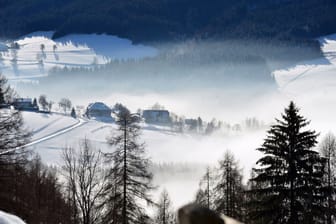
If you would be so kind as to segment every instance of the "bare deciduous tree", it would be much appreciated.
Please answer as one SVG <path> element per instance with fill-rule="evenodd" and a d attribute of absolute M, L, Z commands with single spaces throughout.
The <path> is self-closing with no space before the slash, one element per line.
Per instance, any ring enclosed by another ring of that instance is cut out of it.
<path fill-rule="evenodd" d="M 176 219 L 172 206 L 168 193 L 166 190 L 163 190 L 160 196 L 159 201 L 157 205 L 157 210 L 154 221 L 155 221 L 156 224 L 171 224 L 176 222 Z"/>
<path fill-rule="evenodd" d="M 207 167 L 206 172 L 200 181 L 199 186 L 199 188 L 196 195 L 196 199 L 195 202 L 208 208 L 211 209 L 214 207 L 213 204 L 215 199 L 214 184 L 215 184 L 214 177 L 214 171 L 209 167 Z"/>
<path fill-rule="evenodd" d="M 105 184 L 105 178 L 103 166 L 102 167 L 101 153 L 97 150 L 93 148 L 89 140 L 85 139 L 80 145 L 79 149 L 77 150 L 71 147 L 64 148 L 63 155 L 64 164 L 63 168 L 63 172 L 66 178 L 71 201 L 72 200 L 74 205 L 78 208 L 79 214 L 83 224 L 91 224 L 99 222 L 100 217 L 101 201 L 100 201 Z M 73 220 L 77 220 L 75 216 Z"/>
<path fill-rule="evenodd" d="M 64 113 L 68 112 L 66 111 L 69 110 L 70 110 L 72 106 L 72 105 L 71 101 L 67 98 L 62 98 L 59 102 L 59 107 L 63 109 Z"/>
<path fill-rule="evenodd" d="M 323 157 L 326 158 L 326 176 L 325 181 L 327 196 L 327 223 L 330 224 L 335 222 L 336 202 L 335 198 L 336 194 L 336 138 L 334 134 L 330 133 L 328 133 L 323 139 L 319 145 L 320 151 Z"/>
<path fill-rule="evenodd" d="M 41 105 L 43 110 L 47 110 L 49 105 L 49 101 L 48 103 L 46 95 L 42 94 L 41 96 L 40 94 L 38 101 L 40 105 Z"/>

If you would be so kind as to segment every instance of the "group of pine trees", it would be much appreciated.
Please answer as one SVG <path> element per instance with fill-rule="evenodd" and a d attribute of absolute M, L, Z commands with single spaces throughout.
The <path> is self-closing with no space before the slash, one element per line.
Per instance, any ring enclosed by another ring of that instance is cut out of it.
<path fill-rule="evenodd" d="M 276 119 L 276 124 L 271 126 L 262 146 L 256 150 L 263 152 L 263 157 L 259 159 L 247 184 L 243 183 L 242 171 L 233 155 L 229 152 L 225 153 L 224 157 L 216 168 L 212 169 L 208 168 L 200 184 L 195 201 L 216 211 L 249 223 L 256 224 L 270 223 L 279 224 L 286 223 L 290 224 L 303 223 L 335 223 L 336 219 L 336 178 L 336 137 L 330 133 L 319 144 L 319 153 L 316 149 L 318 133 L 308 129 L 309 121 L 299 114 L 299 108 L 292 102 L 282 115 L 280 119 Z"/>

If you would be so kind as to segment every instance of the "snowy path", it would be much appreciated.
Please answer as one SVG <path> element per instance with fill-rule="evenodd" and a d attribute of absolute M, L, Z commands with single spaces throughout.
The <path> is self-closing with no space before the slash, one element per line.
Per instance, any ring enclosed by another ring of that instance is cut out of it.
<path fill-rule="evenodd" d="M 61 135 L 66 133 L 83 125 L 89 122 L 81 118 L 79 118 L 77 123 L 71 126 L 60 130 L 46 136 L 42 137 L 27 144 L 23 147 L 29 147 L 37 144 L 43 142 Z"/>
<path fill-rule="evenodd" d="M 79 127 L 82 126 L 88 122 L 88 121 L 85 120 L 81 118 L 78 118 L 76 123 L 73 124 L 57 130 L 57 131 L 54 132 L 46 135 L 42 137 L 38 138 L 23 146 L 11 149 L 5 151 L 0 153 L 0 155 L 4 155 L 11 152 L 19 149 L 24 148 L 30 147 L 42 142 L 49 140 L 66 133 Z M 34 138 L 34 134 L 38 133 L 48 127 L 53 123 L 56 123 L 61 118 L 57 118 L 57 119 L 49 123 L 42 127 L 42 130 L 41 129 L 32 132 Z"/>

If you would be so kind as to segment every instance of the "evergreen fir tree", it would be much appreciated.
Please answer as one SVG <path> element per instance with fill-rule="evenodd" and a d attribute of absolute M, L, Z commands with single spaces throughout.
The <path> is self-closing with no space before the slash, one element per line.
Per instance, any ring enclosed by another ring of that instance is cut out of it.
<path fill-rule="evenodd" d="M 144 144 L 137 143 L 140 135 L 140 128 L 137 123 L 138 123 L 140 119 L 138 115 L 132 114 L 126 109 L 118 111 L 116 121 L 119 126 L 117 136 L 111 136 L 108 140 L 111 145 L 115 147 L 115 151 L 107 156 L 112 165 L 109 174 L 110 186 L 113 188 L 106 188 L 106 197 L 110 199 L 111 202 L 117 199 L 118 207 L 107 205 L 107 208 L 105 220 L 111 220 L 110 223 L 135 224 L 140 224 L 145 220 L 147 216 L 143 207 L 140 203 L 142 201 L 152 204 L 153 203 L 149 195 L 149 191 L 153 189 L 151 182 L 152 180 L 152 175 L 148 170 L 151 161 L 146 157 Z M 112 219 L 114 217 L 107 217 L 110 215 L 115 215 L 118 217 L 117 221 Z M 116 209 L 113 211 L 110 209 Z"/>
<path fill-rule="evenodd" d="M 260 224 L 264 223 L 263 219 L 262 217 L 258 217 L 258 221 L 254 216 L 260 212 L 259 209 L 259 203 L 263 200 L 263 196 L 255 194 L 255 190 L 260 189 L 262 189 L 262 183 L 253 181 L 256 176 L 254 169 L 251 170 L 250 178 L 247 184 L 246 199 L 246 204 L 245 202 L 247 212 L 246 212 L 245 216 L 245 220 L 247 220 L 252 224 Z"/>
<path fill-rule="evenodd" d="M 291 224 L 304 223 L 320 223 L 323 216 L 324 208 L 324 194 L 322 188 L 322 184 L 324 160 L 319 155 L 313 148 L 316 144 L 317 135 L 315 131 L 311 131 L 306 129 L 309 123 L 304 117 L 299 114 L 299 110 L 292 101 L 289 106 L 282 115 L 282 119 L 276 119 L 276 124 L 272 125 L 262 146 L 257 149 L 265 155 L 257 163 L 258 167 L 254 169 L 255 175 L 251 180 L 255 184 L 255 188 L 250 191 L 253 195 L 255 200 L 251 203 L 255 208 L 250 216 L 254 221 L 254 223 L 287 223 Z"/>
<path fill-rule="evenodd" d="M 37 109 L 38 110 L 39 109 L 38 106 L 37 100 L 35 97 L 33 100 L 33 107 Z"/>
<path fill-rule="evenodd" d="M 70 114 L 72 116 L 70 117 L 76 118 L 77 117 L 76 112 L 74 107 L 73 107 Z"/>

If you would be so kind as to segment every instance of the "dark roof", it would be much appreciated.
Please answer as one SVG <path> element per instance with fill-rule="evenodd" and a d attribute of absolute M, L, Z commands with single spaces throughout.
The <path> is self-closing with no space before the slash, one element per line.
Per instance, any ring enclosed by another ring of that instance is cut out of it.
<path fill-rule="evenodd" d="M 111 108 L 109 107 L 105 104 L 101 102 L 94 102 L 96 103 L 92 103 L 88 105 L 87 110 L 94 110 L 107 111 L 111 111 Z"/>

